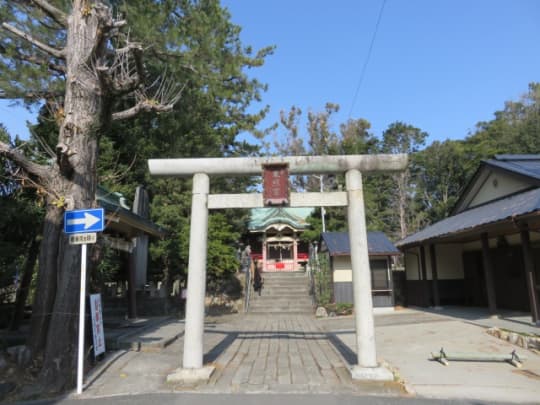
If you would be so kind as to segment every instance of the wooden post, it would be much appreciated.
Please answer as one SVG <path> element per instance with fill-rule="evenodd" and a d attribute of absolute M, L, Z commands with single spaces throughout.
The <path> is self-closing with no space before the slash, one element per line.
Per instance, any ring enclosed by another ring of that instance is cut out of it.
<path fill-rule="evenodd" d="M 389 280 L 388 286 L 391 292 L 391 296 L 392 306 L 395 306 L 395 298 L 394 285 L 392 267 L 392 260 L 391 256 L 387 256 L 386 259 L 387 272 L 388 282 Z"/>
<path fill-rule="evenodd" d="M 424 300 L 425 306 L 428 307 L 430 306 L 429 288 L 428 283 L 427 274 L 426 259 L 425 248 L 422 244 L 420 247 L 420 252 L 421 270 L 423 282 L 422 284 L 423 286 L 422 293 Z"/>
<path fill-rule="evenodd" d="M 293 271 L 297 271 L 298 270 L 297 266 L 298 260 L 298 254 L 297 239 L 297 235 L 295 231 L 293 234 L 294 241 L 293 239 Z"/>
<path fill-rule="evenodd" d="M 136 293 L 136 259 L 134 250 L 127 253 L 128 257 L 128 319 L 137 319 Z"/>
<path fill-rule="evenodd" d="M 534 263 L 530 245 L 530 237 L 528 229 L 524 229 L 520 232 L 525 275 L 529 297 L 532 320 L 533 323 L 538 323 L 540 319 L 540 312 L 538 292 L 536 288 L 536 281 Z"/>
<path fill-rule="evenodd" d="M 483 265 L 486 284 L 488 303 L 489 310 L 491 314 L 495 314 L 497 309 L 496 304 L 496 296 L 494 284 L 493 273 L 493 264 L 490 253 L 489 248 L 489 242 L 487 233 L 482 233 L 481 236 L 482 249 Z"/>
<path fill-rule="evenodd" d="M 266 231 L 263 235 L 262 248 L 262 254 L 263 268 L 263 272 L 266 272 L 267 270 L 267 244 Z"/>
<path fill-rule="evenodd" d="M 432 280 L 434 307 L 440 307 L 440 301 L 438 283 L 438 273 L 436 255 L 436 249 L 434 244 L 430 244 L 429 248 L 430 250 L 430 259 L 432 274 Z"/>

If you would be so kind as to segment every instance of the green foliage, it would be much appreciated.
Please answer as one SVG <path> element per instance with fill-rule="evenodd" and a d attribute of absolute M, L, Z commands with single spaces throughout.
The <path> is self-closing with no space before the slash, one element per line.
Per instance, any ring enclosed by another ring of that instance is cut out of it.
<path fill-rule="evenodd" d="M 351 303 L 337 303 L 335 306 L 335 311 L 337 315 L 348 315 L 352 313 L 353 311 L 353 304 Z"/>
<path fill-rule="evenodd" d="M 318 266 L 315 266 L 314 277 L 314 289 L 317 305 L 325 306 L 331 303 L 333 298 L 333 284 L 329 258 L 328 254 L 324 253 L 318 253 Z"/>
<path fill-rule="evenodd" d="M 251 76 L 252 69 L 261 66 L 274 49 L 270 46 L 256 51 L 240 42 L 240 27 L 232 23 L 228 11 L 216 0 L 193 1 L 189 0 L 142 0 L 124 1 L 112 0 L 111 4 L 128 23 L 130 40 L 141 42 L 145 49 L 145 68 L 150 82 L 159 77 L 170 83 L 178 83 L 182 90 L 181 97 L 171 113 L 161 114 L 144 113 L 131 120 L 112 123 L 107 133 L 101 134 L 98 167 L 99 183 L 132 199 L 137 185 L 145 185 L 150 193 L 152 219 L 169 231 L 169 237 L 150 243 L 150 271 L 162 274 L 165 279 L 185 276 L 187 266 L 191 188 L 191 180 L 155 179 L 148 174 L 148 158 L 242 156 L 258 154 L 258 147 L 237 138 L 242 131 L 257 132 L 256 126 L 266 114 L 267 108 L 252 109 L 253 102 L 260 100 L 267 86 Z M 64 88 L 63 61 L 52 58 L 49 64 L 33 63 L 46 56 L 22 39 L 0 30 L 0 89 L 11 98 L 22 98 L 29 105 L 39 98 L 48 100 L 41 108 L 37 124 L 31 128 L 34 138 L 23 150 L 41 163 L 53 157 L 46 149 L 55 150 L 59 129 L 57 123 L 62 120 L 61 98 Z M 236 211 L 234 216 L 226 212 L 210 220 L 209 278 L 218 279 L 236 268 L 230 248 L 243 230 L 246 211 Z M 9 21 L 47 44 L 61 48 L 65 40 L 65 30 L 36 7 L 27 7 L 25 3 L 0 0 L 1 21 Z M 242 192 L 254 185 L 252 178 L 224 178 L 212 183 L 212 192 Z M 95 279 L 102 281 L 114 276 L 120 265 L 117 257 L 106 250 Z M 111 106 L 111 110 L 118 111 L 131 107 L 133 100 L 118 99 Z M 57 7 L 68 12 L 72 3 L 66 0 L 51 1 Z M 40 227 L 34 226 L 32 233 L 38 232 Z"/>
<path fill-rule="evenodd" d="M 239 263 L 236 255 L 237 241 L 241 234 L 230 225 L 226 216 L 222 213 L 213 213 L 209 218 L 208 261 L 207 259 L 208 279 L 208 291 L 217 291 L 221 289 L 224 280 L 227 280 L 239 267 Z"/>
<path fill-rule="evenodd" d="M 107 282 L 111 282 L 121 280 L 124 278 L 124 274 L 121 274 L 121 269 L 125 268 L 126 254 L 118 250 L 104 246 L 101 259 L 97 265 L 95 271 L 92 272 L 91 277 L 91 285 L 97 292 L 103 284 Z"/>
<path fill-rule="evenodd" d="M 252 102 L 259 99 L 266 86 L 247 75 L 248 69 L 260 66 L 272 51 L 271 46 L 256 52 L 242 45 L 239 38 L 240 28 L 231 23 L 229 13 L 215 0 L 201 1 L 141 1 L 117 2 L 118 7 L 130 23 L 132 36 L 143 43 L 151 45 L 149 49 L 153 56 L 146 63 L 149 72 L 155 75 L 162 73 L 170 80 L 183 85 L 182 97 L 171 113 L 139 116 L 134 120 L 116 123 L 101 141 L 101 154 L 99 163 L 100 183 L 112 190 L 119 191 L 132 198 L 136 185 L 145 184 L 150 194 L 152 219 L 169 232 L 164 240 L 150 241 L 151 268 L 154 273 L 163 273 L 165 278 L 186 277 L 189 245 L 189 221 L 191 205 L 191 180 L 157 179 L 148 174 L 147 162 L 148 158 L 245 156 L 256 154 L 259 149 L 236 138 L 241 131 L 255 131 L 255 126 L 264 116 L 267 110 L 254 111 L 249 107 Z M 209 222 L 209 237 L 208 274 L 210 282 L 217 284 L 237 267 L 234 262 L 234 249 L 239 233 L 244 231 L 246 211 L 235 210 L 232 214 L 225 212 L 212 215 Z M 211 193 L 243 192 L 254 184 L 252 178 L 219 178 L 211 183 Z"/>
<path fill-rule="evenodd" d="M 16 36 L 6 34 L 4 30 L 0 30 L 0 88 L 4 98 L 23 100 L 28 105 L 32 104 L 44 97 L 51 98 L 63 94 L 64 84 L 63 74 L 54 66 L 63 66 L 63 60 L 56 59 L 50 63 L 40 63 L 44 60 L 48 60 L 44 53 L 38 50 L 27 41 Z M 9 21 L 16 28 L 24 31 L 32 37 L 37 38 L 43 43 L 55 48 L 61 49 L 65 40 L 65 30 L 59 30 L 57 24 L 47 15 L 37 7 L 28 7 L 28 2 L 20 1 L 0 0 L 0 22 Z M 69 9 L 69 0 L 59 0 L 51 2 L 62 8 Z"/>
<path fill-rule="evenodd" d="M 475 133 L 465 139 L 465 143 L 469 157 L 476 163 L 483 158 L 491 157 L 495 154 L 511 153 L 515 154 L 540 153 L 540 83 L 531 83 L 527 92 L 517 102 L 507 101 L 503 110 L 494 112 L 495 118 L 490 121 L 478 123 Z"/>
<path fill-rule="evenodd" d="M 414 155 L 413 165 L 417 168 L 416 177 L 416 187 L 419 191 L 415 196 L 415 201 L 419 204 L 424 215 L 423 223 L 417 224 L 417 228 L 429 223 L 436 222 L 450 215 L 452 209 L 459 196 L 465 187 L 467 179 L 470 175 L 471 169 L 467 170 L 464 142 L 447 140 L 443 142 L 436 141 L 420 152 Z"/>
<path fill-rule="evenodd" d="M 520 98 L 518 102 L 509 101 L 505 103 L 504 109 L 494 113 L 495 119 L 478 123 L 476 131 L 464 140 L 434 142 L 426 148 L 415 155 L 412 160 L 412 166 L 417 169 L 413 181 L 416 191 L 414 201 L 417 207 L 418 216 L 423 215 L 421 226 L 441 220 L 450 215 L 457 199 L 478 167 L 481 160 L 490 158 L 497 154 L 540 154 L 540 83 L 530 83 L 528 92 Z"/>
<path fill-rule="evenodd" d="M 0 156 L 0 210 L 1 214 L 0 219 L 0 287 L 12 284 L 17 273 L 20 277 L 29 247 L 42 223 L 43 209 L 38 203 L 35 190 L 21 187 L 14 177 L 14 166 L 6 159 Z M 22 146 L 19 140 L 12 141 L 4 126 L 0 124 L 0 141 L 16 146 Z"/>

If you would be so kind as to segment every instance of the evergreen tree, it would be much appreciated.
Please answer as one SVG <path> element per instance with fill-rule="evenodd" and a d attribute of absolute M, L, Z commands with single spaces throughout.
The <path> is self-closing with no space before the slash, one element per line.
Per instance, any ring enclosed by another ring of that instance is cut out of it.
<path fill-rule="evenodd" d="M 245 75 L 244 68 L 260 66 L 271 49 L 266 49 L 252 56 L 252 50 L 241 46 L 238 36 L 239 28 L 230 23 L 228 13 L 221 8 L 218 1 L 162 1 L 106 2 L 99 0 L 43 0 L 15 2 L 0 0 L 0 13 L 3 20 L 0 41 L 0 96 L 31 104 L 43 99 L 57 128 L 56 135 L 51 129 L 47 160 L 42 162 L 30 159 L 6 142 L 0 142 L 0 153 L 35 180 L 43 192 L 46 211 L 32 324 L 31 346 L 35 360 L 43 359 L 40 381 L 46 390 L 59 391 L 73 384 L 76 340 L 76 319 L 72 310 L 78 301 L 78 279 L 71 270 L 80 264 L 79 250 L 68 245 L 62 231 L 63 209 L 86 208 L 95 205 L 95 191 L 99 176 L 107 186 L 117 186 L 121 178 L 126 191 L 137 183 L 147 184 L 155 196 L 166 190 L 163 180 L 148 179 L 146 164 L 147 157 L 194 156 L 231 156 L 254 152 L 248 144 L 235 140 L 239 131 L 252 129 L 265 113 L 248 113 L 247 108 L 251 102 L 258 99 L 265 86 Z M 189 190 L 189 181 L 177 181 L 180 190 Z M 150 113 L 172 112 L 169 117 Z M 133 126 L 124 122 L 129 119 L 138 120 Z M 179 216 L 187 217 L 185 210 L 177 210 Z M 99 148 L 103 149 L 103 160 L 99 160 Z M 231 181 L 233 187 L 240 187 L 237 182 Z M 151 189 L 154 184 L 163 189 Z M 177 104 L 180 94 L 184 100 Z"/>
<path fill-rule="evenodd" d="M 413 206 L 412 201 L 416 191 L 412 179 L 415 175 L 416 167 L 411 165 L 404 171 L 391 176 L 393 188 L 396 192 L 389 195 L 392 200 L 391 205 L 395 213 L 394 217 L 399 227 L 399 237 L 404 238 L 410 232 L 415 230 L 409 227 L 413 219 L 418 212 Z M 428 134 L 420 129 L 408 124 L 398 121 L 391 124 L 383 133 L 381 148 L 382 153 L 405 153 L 409 154 L 411 160 L 413 154 L 419 151 L 424 144 Z"/>

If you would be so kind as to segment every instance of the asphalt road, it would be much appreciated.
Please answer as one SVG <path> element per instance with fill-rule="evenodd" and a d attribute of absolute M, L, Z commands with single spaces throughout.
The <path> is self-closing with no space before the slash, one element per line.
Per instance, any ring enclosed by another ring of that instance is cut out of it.
<path fill-rule="evenodd" d="M 207 394 L 158 393 L 145 395 L 127 396 L 118 396 L 101 398 L 83 399 L 69 398 L 29 402 L 23 403 L 30 405 L 84 405 L 88 404 L 97 405 L 139 405 L 154 404 L 167 405 L 171 404 L 202 405 L 285 405 L 291 404 L 300 405 L 420 405 L 493 405 L 502 403 L 487 402 L 475 400 L 442 400 L 415 398 L 376 397 L 372 396 L 336 395 L 327 394 L 313 395 L 267 394 Z"/>

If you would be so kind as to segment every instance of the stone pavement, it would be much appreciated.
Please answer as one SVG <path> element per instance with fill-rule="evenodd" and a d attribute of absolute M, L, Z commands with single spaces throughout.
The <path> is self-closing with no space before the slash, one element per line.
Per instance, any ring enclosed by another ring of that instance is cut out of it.
<path fill-rule="evenodd" d="M 357 382 L 352 380 L 346 364 L 327 334 L 318 327 L 312 315 L 289 314 L 265 316 L 248 315 L 237 324 L 237 329 L 232 331 L 223 331 L 227 336 L 222 342 L 230 341 L 230 346 L 218 357 L 214 361 L 213 351 L 209 353 L 209 359 L 217 369 L 206 386 L 200 387 L 202 392 L 281 392 L 296 393 L 313 392 L 317 393 L 346 392 L 354 392 L 386 394 L 397 394 L 401 392 L 400 387 L 394 383 L 375 383 L 369 384 Z M 215 351 L 216 356 L 221 352 L 220 348 Z M 210 333 L 221 333 L 220 329 Z"/>
<path fill-rule="evenodd" d="M 534 352 L 518 347 L 487 334 L 486 328 L 497 325 L 510 329 L 516 321 L 505 315 L 506 321 L 502 318 L 494 319 L 484 318 L 476 311 L 449 309 L 448 316 L 446 310 L 434 312 L 409 310 L 397 311 L 393 314 L 375 317 L 377 352 L 379 360 L 384 360 L 392 366 L 394 371 L 404 382 L 408 391 L 422 397 L 435 398 L 470 399 L 492 402 L 497 401 L 520 403 L 539 403 L 540 395 L 540 356 Z M 515 350 L 522 356 L 527 357 L 520 370 L 506 363 L 496 362 L 465 362 L 451 361 L 447 367 L 430 360 L 430 352 L 438 352 L 442 346 L 447 353 L 454 352 L 488 354 L 508 354 Z M 355 336 L 354 331 L 354 322 L 351 318 L 329 319 L 319 320 L 319 325 L 341 344 L 342 351 L 354 357 Z M 530 333 L 538 332 L 538 327 L 522 325 Z M 476 324 L 471 323 L 473 317 Z"/>
<path fill-rule="evenodd" d="M 158 352 L 134 351 L 120 352 L 104 371 L 88 378 L 83 397 L 88 398 L 104 396 L 158 392 L 257 393 L 355 393 L 363 395 L 400 395 L 404 393 L 401 385 L 395 382 L 383 383 L 363 383 L 352 380 L 345 361 L 326 333 L 321 329 L 312 315 L 291 314 L 283 315 L 252 315 L 248 314 L 208 318 L 205 324 L 204 363 L 211 363 L 217 368 L 208 382 L 194 386 L 165 383 L 166 376 L 181 365 L 183 345 L 182 333 L 177 332 L 184 326 L 179 323 L 175 332 L 180 338 Z"/>
<path fill-rule="evenodd" d="M 201 393 L 316 393 L 399 396 L 410 395 L 433 398 L 472 399 L 489 403 L 500 401 L 519 403 L 537 403 L 540 396 L 540 356 L 488 335 L 485 328 L 471 323 L 467 316 L 457 319 L 455 311 L 448 314 L 413 310 L 402 310 L 394 313 L 374 316 L 378 359 L 390 365 L 401 383 L 360 383 L 351 379 L 347 367 L 356 362 L 354 324 L 353 317 L 317 319 L 310 315 L 294 314 L 243 314 L 206 318 L 204 343 L 205 363 L 212 363 L 217 369 L 207 383 L 192 386 L 166 383 L 166 376 L 181 365 L 183 345 L 183 321 L 169 320 L 133 339 L 144 350 L 144 346 L 158 347 L 165 338 L 173 343 L 157 351 L 119 351 L 114 360 L 107 363 L 108 367 L 86 380 L 88 385 L 83 394 L 83 398 L 150 393 L 194 392 Z M 515 349 L 527 358 L 521 370 L 504 363 L 466 362 L 452 362 L 446 367 L 429 359 L 431 351 L 438 351 L 442 346 L 448 351 L 483 353 L 509 353 Z"/>

